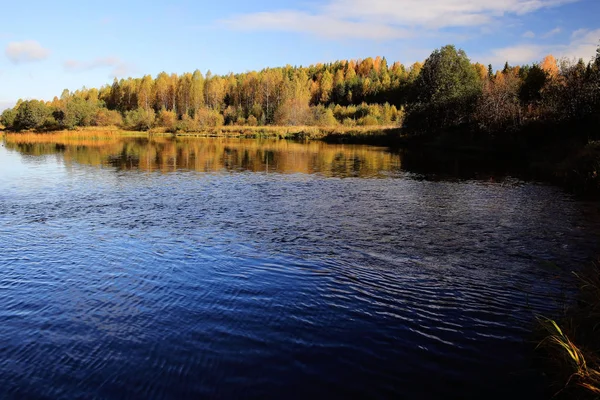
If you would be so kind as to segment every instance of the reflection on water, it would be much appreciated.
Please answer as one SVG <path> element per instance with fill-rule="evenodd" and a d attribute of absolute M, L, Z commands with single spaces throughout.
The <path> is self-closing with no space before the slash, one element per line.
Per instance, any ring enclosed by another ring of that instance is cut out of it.
<path fill-rule="evenodd" d="M 77 163 L 99 166 L 114 166 L 121 170 L 163 171 L 190 170 L 205 172 L 228 171 L 239 171 L 293 173 L 320 173 L 326 176 L 345 177 L 376 177 L 390 171 L 397 171 L 400 167 L 400 156 L 378 147 L 354 145 L 333 145 L 320 142 L 301 143 L 279 140 L 264 140 L 212 138 L 208 139 L 190 138 L 106 138 L 101 140 L 63 139 L 42 135 L 32 138 L 21 139 L 18 135 L 12 135 L 6 142 L 6 147 L 27 155 L 38 155 L 61 154 L 67 164 Z"/>

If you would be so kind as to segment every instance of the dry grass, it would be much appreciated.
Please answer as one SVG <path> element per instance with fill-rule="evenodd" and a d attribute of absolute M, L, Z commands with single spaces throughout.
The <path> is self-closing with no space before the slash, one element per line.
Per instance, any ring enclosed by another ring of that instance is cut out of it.
<path fill-rule="evenodd" d="M 392 135 L 400 136 L 400 127 L 392 125 L 392 126 L 353 127 L 337 126 L 225 126 L 210 128 L 193 132 L 177 132 L 176 136 L 215 137 L 244 138 L 262 138 L 330 140 L 338 140 L 349 139 L 357 141 L 388 137 Z M 74 130 L 68 130 L 44 133 L 29 132 L 11 133 L 4 133 L 8 138 L 19 137 L 31 141 L 38 141 L 42 142 L 70 138 L 84 138 L 92 140 L 118 136 L 169 136 L 174 135 L 160 127 L 152 128 L 149 132 L 125 131 L 117 127 L 85 127 Z"/>
<path fill-rule="evenodd" d="M 121 130 L 117 127 L 87 127 L 74 130 L 69 130 L 41 133 L 34 132 L 4 133 L 6 140 L 11 142 L 72 144 L 78 142 L 85 141 L 86 145 L 94 146 L 96 143 L 122 137 L 145 137 L 152 138 L 177 136 L 185 137 L 242 138 L 263 139 L 314 140 L 332 143 L 349 143 L 360 144 L 389 145 L 401 138 L 401 129 L 395 126 L 353 127 L 334 126 L 330 127 L 320 126 L 223 126 L 196 132 L 179 132 L 175 134 L 166 132 L 164 128 L 157 127 L 146 132 Z"/>
<path fill-rule="evenodd" d="M 207 136 L 230 137 L 247 137 L 251 138 L 262 137 L 280 138 L 285 139 L 322 139 L 334 137 L 355 137 L 382 136 L 400 130 L 397 126 L 350 127 L 336 126 L 327 127 L 325 126 L 223 126 L 215 128 L 207 128 L 206 130 L 195 132 L 178 132 L 177 136 Z"/>
<path fill-rule="evenodd" d="M 546 349 L 554 366 L 550 373 L 565 384 L 559 393 L 567 389 L 573 398 L 600 398 L 600 266 L 595 263 L 583 272 L 575 274 L 580 284 L 575 304 L 567 310 L 560 327 L 554 320 L 543 318 L 539 319 L 546 332 L 546 337 L 538 346 Z"/>
<path fill-rule="evenodd" d="M 21 132 L 23 133 L 5 133 L 4 137 L 7 142 L 17 143 L 38 144 L 53 144 L 70 145 L 95 146 L 100 146 L 107 142 L 112 141 L 121 137 L 126 137 L 137 136 L 146 137 L 147 133 L 125 131 L 114 129 L 86 129 L 58 131 L 49 133 Z"/>
<path fill-rule="evenodd" d="M 571 339 L 565 334 L 554 320 L 544 319 L 540 321 L 547 329 L 548 335 L 537 347 L 547 346 L 569 374 L 565 386 L 565 389 L 572 385 L 576 385 L 586 390 L 592 395 L 600 395 L 600 372 L 596 363 L 590 364 L 583 350 L 573 343 Z M 596 355 L 590 354 L 594 359 Z"/>

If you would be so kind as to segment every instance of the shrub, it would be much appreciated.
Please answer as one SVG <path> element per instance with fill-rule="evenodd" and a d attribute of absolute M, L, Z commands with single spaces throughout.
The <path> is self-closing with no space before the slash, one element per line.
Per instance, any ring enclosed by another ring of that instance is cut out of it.
<path fill-rule="evenodd" d="M 334 115 L 334 111 L 330 108 L 326 108 L 321 105 L 313 108 L 314 120 L 315 124 L 319 126 L 334 126 L 338 124 L 338 123 Z"/>
<path fill-rule="evenodd" d="M 235 108 L 231 106 L 229 106 L 224 110 L 223 114 L 225 123 L 225 125 L 233 125 L 237 123 L 237 121 L 241 116 L 241 110 Z"/>
<path fill-rule="evenodd" d="M 356 125 L 356 121 L 354 119 L 350 118 L 345 118 L 343 121 L 343 126 L 348 127 L 355 127 Z"/>
<path fill-rule="evenodd" d="M 217 127 L 224 125 L 224 119 L 223 115 L 219 112 L 215 110 L 203 108 L 196 112 L 195 120 L 198 128 Z"/>
<path fill-rule="evenodd" d="M 138 108 L 125 113 L 124 124 L 127 129 L 138 130 L 142 131 L 149 130 L 153 126 L 155 119 L 155 114 L 153 110 L 149 109 Z"/>
<path fill-rule="evenodd" d="M 247 120 L 247 125 L 250 126 L 256 126 L 258 125 L 258 121 L 256 117 L 254 115 L 250 115 Z"/>
<path fill-rule="evenodd" d="M 174 131 L 190 132 L 197 131 L 198 129 L 198 125 L 196 119 L 192 119 L 188 114 L 183 114 L 181 120 L 177 121 L 176 122 L 174 129 Z"/>
<path fill-rule="evenodd" d="M 47 131 L 58 130 L 62 127 L 61 126 L 54 117 L 53 115 L 48 115 L 45 119 L 41 127 L 42 128 Z"/>
<path fill-rule="evenodd" d="M 118 111 L 114 110 L 110 110 L 103 108 L 99 108 L 92 122 L 93 125 L 98 126 L 119 126 L 123 124 L 123 119 L 121 115 Z"/>
<path fill-rule="evenodd" d="M 158 124 L 163 127 L 169 132 L 175 132 L 177 128 L 177 117 L 176 113 L 172 111 L 168 111 L 164 109 L 161 109 L 158 114 Z"/>
<path fill-rule="evenodd" d="M 380 124 L 376 117 L 369 115 L 368 115 L 364 117 L 360 119 L 359 118 L 358 125 L 363 126 L 372 126 Z"/>
<path fill-rule="evenodd" d="M 15 109 L 7 109 L 5 110 L 4 110 L 0 117 L 0 124 L 1 124 L 8 129 L 13 129 L 14 124 L 16 116 L 16 112 Z"/>

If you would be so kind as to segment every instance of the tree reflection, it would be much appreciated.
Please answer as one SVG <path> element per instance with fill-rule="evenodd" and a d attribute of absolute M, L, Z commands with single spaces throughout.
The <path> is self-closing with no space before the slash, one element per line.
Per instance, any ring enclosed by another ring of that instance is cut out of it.
<path fill-rule="evenodd" d="M 203 172 L 236 171 L 318 174 L 339 177 L 369 177 L 384 176 L 387 172 L 400 170 L 401 162 L 399 155 L 380 147 L 353 145 L 335 145 L 318 142 L 301 143 L 281 140 L 267 140 L 216 138 L 172 138 L 162 137 L 154 138 L 100 137 L 93 140 L 82 138 L 73 138 L 49 135 L 8 135 L 5 140 L 6 147 L 22 154 L 39 156 L 53 154 L 60 154 L 66 164 L 76 163 L 97 166 L 111 166 L 119 170 L 134 170 L 170 172 L 180 170 L 190 170 Z"/>

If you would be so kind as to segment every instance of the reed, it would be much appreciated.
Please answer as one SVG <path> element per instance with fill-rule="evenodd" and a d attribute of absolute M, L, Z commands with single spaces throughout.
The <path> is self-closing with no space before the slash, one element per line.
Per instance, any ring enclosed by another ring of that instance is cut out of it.
<path fill-rule="evenodd" d="M 332 126 L 222 126 L 198 131 L 188 132 L 177 132 L 177 136 L 206 136 L 229 137 L 264 138 L 297 139 L 308 139 L 317 140 L 336 137 L 370 137 L 386 135 L 399 132 L 399 128 L 394 126 L 356 127 Z"/>
<path fill-rule="evenodd" d="M 322 140 L 332 142 L 347 142 L 381 144 L 392 141 L 401 137 L 401 129 L 397 126 L 326 126 L 245 126 L 227 125 L 229 126 L 211 127 L 197 131 L 178 131 L 174 133 L 168 132 L 165 128 L 155 127 L 146 132 L 122 130 L 118 127 L 85 127 L 74 130 L 67 130 L 41 133 L 35 132 L 26 132 L 16 133 L 6 132 L 4 136 L 12 140 L 24 140 L 41 143 L 74 139 L 101 140 L 107 138 L 125 136 L 158 137 L 162 136 L 195 137 L 251 138 L 267 138 L 301 140 Z"/>
<path fill-rule="evenodd" d="M 592 263 L 588 268 L 579 273 L 574 273 L 577 278 L 579 285 L 575 303 L 567 309 L 560 323 L 548 318 L 538 318 L 540 324 L 546 333 L 545 338 L 539 343 L 538 348 L 544 348 L 553 366 L 549 372 L 557 380 L 562 381 L 560 393 L 565 391 L 573 398 L 600 398 L 600 268 L 598 263 Z"/>
<path fill-rule="evenodd" d="M 36 143 L 48 143 L 67 144 L 73 142 L 86 142 L 86 144 L 90 144 L 122 137 L 139 136 L 146 137 L 147 133 L 134 132 L 108 128 L 109 129 L 93 129 L 84 128 L 76 130 L 69 130 L 57 131 L 49 133 L 24 132 L 20 133 L 4 133 L 5 140 L 13 142 Z"/>

